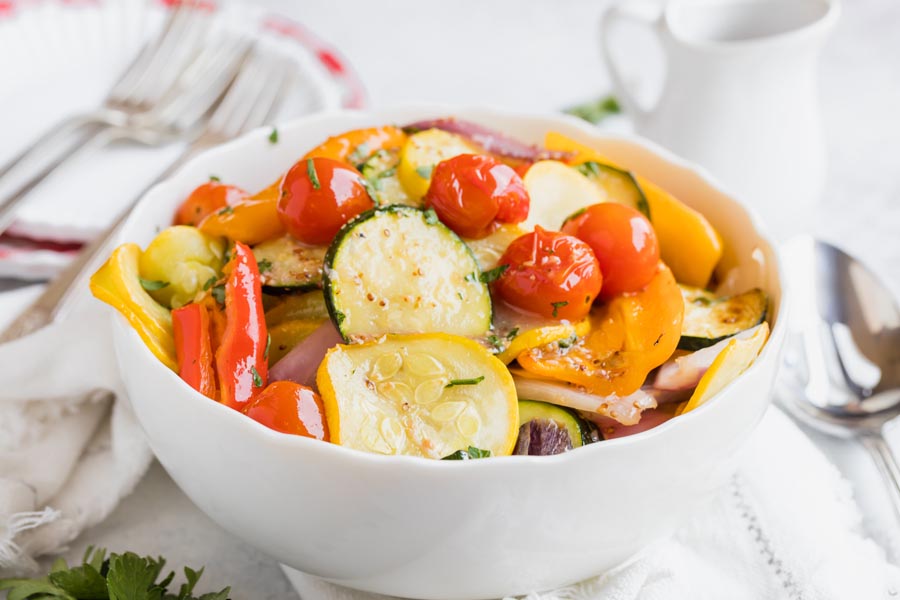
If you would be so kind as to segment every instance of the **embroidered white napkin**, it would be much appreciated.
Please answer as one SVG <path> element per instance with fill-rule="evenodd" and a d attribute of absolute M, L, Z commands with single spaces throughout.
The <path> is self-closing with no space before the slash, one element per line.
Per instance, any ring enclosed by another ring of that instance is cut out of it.
<path fill-rule="evenodd" d="M 0 346 L 0 471 L 0 576 L 27 572 L 35 567 L 34 557 L 60 551 L 83 530 L 103 520 L 135 486 L 152 460 L 152 454 L 124 396 L 113 353 L 108 316 L 99 303 L 86 298 L 69 318 L 27 337 Z M 37 291 L 29 289 L 0 295 L 0 315 L 14 315 Z"/>
<path fill-rule="evenodd" d="M 742 452 L 740 467 L 728 487 L 671 538 L 653 545 L 630 565 L 564 589 L 527 595 L 527 600 L 869 600 L 900 597 L 900 568 L 887 563 L 883 550 L 860 532 L 860 514 L 846 481 L 813 444 L 779 409 L 771 408 Z M 291 569 L 284 570 L 303 600 L 383 600 L 387 597 L 348 590 Z"/>

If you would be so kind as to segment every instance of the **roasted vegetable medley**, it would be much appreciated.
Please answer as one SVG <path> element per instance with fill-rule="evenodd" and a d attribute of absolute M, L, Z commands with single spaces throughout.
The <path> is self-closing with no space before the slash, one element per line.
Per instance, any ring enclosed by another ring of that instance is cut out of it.
<path fill-rule="evenodd" d="M 360 129 L 332 137 L 305 153 L 276 183 L 254 194 L 215 178 L 199 186 L 181 203 L 172 223 L 143 250 L 133 243 L 119 246 L 91 280 L 93 295 L 121 311 L 154 355 L 198 392 L 280 432 L 312 438 L 368 452 L 461 460 L 513 454 L 548 455 L 645 430 L 705 403 L 753 362 L 768 336 L 766 293 L 758 288 L 725 298 L 713 292 L 723 241 L 705 217 L 647 179 L 653 173 L 633 173 L 564 135 L 548 132 L 543 147 L 532 147 L 476 124 L 449 118 L 407 125 Z"/>

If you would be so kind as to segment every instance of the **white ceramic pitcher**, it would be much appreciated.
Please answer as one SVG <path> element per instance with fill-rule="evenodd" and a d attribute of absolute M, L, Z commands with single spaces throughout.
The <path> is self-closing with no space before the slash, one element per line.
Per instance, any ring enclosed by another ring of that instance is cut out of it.
<path fill-rule="evenodd" d="M 825 149 L 819 117 L 816 83 L 817 59 L 821 48 L 839 13 L 838 0 L 671 0 L 662 7 L 658 1 L 630 0 L 615 5 L 605 14 L 600 27 L 603 52 L 618 97 L 633 119 L 637 132 L 706 167 L 731 191 L 757 209 L 780 238 L 801 230 L 810 222 L 810 211 L 823 190 L 825 175 Z M 651 106 L 644 106 L 633 96 L 611 46 L 617 29 L 623 20 L 645 24 L 658 35 L 665 58 L 665 79 L 658 100 Z"/>

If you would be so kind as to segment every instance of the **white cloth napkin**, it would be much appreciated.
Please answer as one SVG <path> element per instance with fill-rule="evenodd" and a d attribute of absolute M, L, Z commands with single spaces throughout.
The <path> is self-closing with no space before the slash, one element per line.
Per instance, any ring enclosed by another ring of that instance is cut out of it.
<path fill-rule="evenodd" d="M 738 470 L 728 486 L 672 537 L 649 547 L 637 560 L 624 567 L 564 589 L 527 595 L 527 600 L 869 600 L 900 597 L 900 568 L 887 563 L 883 550 L 861 533 L 859 512 L 847 483 L 814 445 L 779 409 L 771 408 L 742 452 Z M 303 600 L 383 600 L 387 597 L 351 591 L 288 568 L 284 570 Z"/>
<path fill-rule="evenodd" d="M 36 568 L 35 557 L 60 551 L 85 528 L 102 521 L 135 486 L 151 462 L 152 454 L 125 398 L 113 355 L 108 318 L 97 301 L 84 301 L 68 319 L 14 342 L 0 346 L 0 462 L 0 576 L 26 573 Z M 4 315 L 14 314 L 34 292 L 28 291 L 3 295 L 0 310 Z"/>

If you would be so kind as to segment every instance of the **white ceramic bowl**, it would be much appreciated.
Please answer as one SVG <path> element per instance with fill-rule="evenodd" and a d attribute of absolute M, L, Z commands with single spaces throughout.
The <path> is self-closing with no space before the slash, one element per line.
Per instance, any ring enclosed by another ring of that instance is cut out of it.
<path fill-rule="evenodd" d="M 218 524 L 287 565 L 352 588 L 414 598 L 487 598 L 551 588 L 581 580 L 623 563 L 653 541 L 670 533 L 728 479 L 734 456 L 766 410 L 785 331 L 782 288 L 775 251 L 748 210 L 720 190 L 705 174 L 654 145 L 634 138 L 607 135 L 571 117 L 541 117 L 442 106 L 414 109 L 327 113 L 280 125 L 278 144 L 268 142 L 270 130 L 262 129 L 198 156 L 145 196 L 124 228 L 120 239 L 145 245 L 170 221 L 179 202 L 212 174 L 250 190 L 263 189 L 305 152 L 328 136 L 359 127 L 453 115 L 497 128 L 523 141 L 541 143 L 547 130 L 556 130 L 597 148 L 612 159 L 645 175 L 705 214 L 727 241 L 722 266 L 733 289 L 759 286 L 771 293 L 773 329 L 770 340 L 753 366 L 706 405 L 640 435 L 595 444 L 563 455 L 547 457 L 509 457 L 467 462 L 446 462 L 368 454 L 304 438 L 279 434 L 195 392 L 153 357 L 123 318 L 115 317 L 114 336 L 119 363 L 134 409 L 159 460 L 186 494 Z"/>

